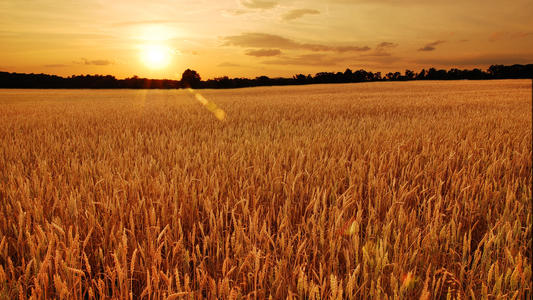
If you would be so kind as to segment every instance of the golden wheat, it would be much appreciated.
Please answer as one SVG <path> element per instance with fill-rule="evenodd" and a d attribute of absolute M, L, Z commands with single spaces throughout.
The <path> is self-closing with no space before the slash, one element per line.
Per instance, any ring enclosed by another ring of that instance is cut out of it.
<path fill-rule="evenodd" d="M 531 81 L 499 81 L 380 83 L 259 88 L 217 91 L 200 91 L 204 99 L 226 114 L 222 123 L 187 91 L 116 91 L 0 90 L 0 298 L 125 299 L 238 298 L 242 297 L 319 299 L 388 298 L 531 298 L 532 178 Z"/>

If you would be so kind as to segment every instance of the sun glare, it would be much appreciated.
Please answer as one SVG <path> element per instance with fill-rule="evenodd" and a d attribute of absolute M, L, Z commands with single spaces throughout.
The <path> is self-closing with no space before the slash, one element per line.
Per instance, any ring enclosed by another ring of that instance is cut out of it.
<path fill-rule="evenodd" d="M 152 69 L 160 69 L 165 67 L 169 65 L 171 61 L 172 57 L 172 50 L 165 46 L 157 45 L 151 45 L 149 46 L 142 47 L 141 54 L 141 59 L 144 64 L 148 67 Z"/>

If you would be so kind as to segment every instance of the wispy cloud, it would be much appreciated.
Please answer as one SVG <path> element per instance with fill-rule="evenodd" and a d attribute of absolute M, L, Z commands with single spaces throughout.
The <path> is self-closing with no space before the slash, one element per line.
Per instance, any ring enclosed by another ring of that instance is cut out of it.
<path fill-rule="evenodd" d="M 398 44 L 391 42 L 382 42 L 376 46 L 376 49 L 387 49 L 394 48 L 398 46 Z"/>
<path fill-rule="evenodd" d="M 112 25 L 117 26 L 131 26 L 142 25 L 159 24 L 163 24 L 180 23 L 180 22 L 176 20 L 166 19 L 154 19 L 150 20 L 138 20 L 128 21 L 115 23 Z"/>
<path fill-rule="evenodd" d="M 245 52 L 246 55 L 258 57 L 265 57 L 276 56 L 281 54 L 281 50 L 277 49 L 259 49 L 255 50 L 251 49 Z"/>
<path fill-rule="evenodd" d="M 270 9 L 278 5 L 278 1 L 272 0 L 241 0 L 240 2 L 244 7 L 252 9 Z"/>
<path fill-rule="evenodd" d="M 505 54 L 507 53 L 493 53 L 491 54 L 467 55 L 461 55 L 452 57 L 436 58 L 422 58 L 416 59 L 412 62 L 419 64 L 453 66 L 474 66 L 500 64 L 508 65 L 517 64 L 525 64 L 533 62 L 533 54 L 529 53 Z"/>
<path fill-rule="evenodd" d="M 446 41 L 440 40 L 434 42 L 426 44 L 426 45 L 418 49 L 418 51 L 434 51 L 436 46 L 445 42 Z"/>
<path fill-rule="evenodd" d="M 47 64 L 43 66 L 49 68 L 55 68 L 66 67 L 69 65 L 63 64 Z"/>
<path fill-rule="evenodd" d="M 489 39 L 489 41 L 494 42 L 502 40 L 515 39 L 525 38 L 531 36 L 533 36 L 533 31 L 529 32 L 513 32 L 497 31 L 499 32 L 494 32 L 490 34 Z"/>
<path fill-rule="evenodd" d="M 93 60 L 89 60 L 85 58 L 81 58 L 81 60 L 80 61 L 76 61 L 73 63 L 78 64 L 88 65 L 103 66 L 112 65 L 113 63 L 113 62 L 109 60 L 99 59 Z"/>
<path fill-rule="evenodd" d="M 297 19 L 309 14 L 320 14 L 320 11 L 319 11 L 315 9 L 294 9 L 289 11 L 282 16 L 282 19 L 286 21 Z"/>
<path fill-rule="evenodd" d="M 369 52 L 362 55 L 363 56 L 373 56 L 377 57 L 384 56 L 391 56 L 390 50 L 391 51 L 394 47 L 395 49 L 398 45 L 397 43 L 389 42 L 380 42 L 375 48 L 372 52 Z"/>
<path fill-rule="evenodd" d="M 232 36 L 223 37 L 224 45 L 252 48 L 271 48 L 301 50 L 305 50 L 317 52 L 322 51 L 347 52 L 361 52 L 370 50 L 369 46 L 334 46 L 322 44 L 301 43 L 281 36 L 263 33 L 241 33 L 243 34 Z"/>
<path fill-rule="evenodd" d="M 361 63 L 366 65 L 371 64 L 389 64 L 396 63 L 402 59 L 398 57 L 389 55 L 387 56 L 371 56 L 351 54 L 345 55 L 333 55 L 325 53 L 314 53 L 312 54 L 307 54 L 292 56 L 283 56 L 273 59 L 263 61 L 262 63 L 268 65 L 287 65 L 310 66 L 318 66 L 322 67 L 335 66 L 350 66 L 361 67 Z"/>
<path fill-rule="evenodd" d="M 243 9 L 230 9 L 228 10 L 224 10 L 222 13 L 223 15 L 227 17 L 228 16 L 239 16 L 245 14 L 249 12 L 249 10 Z"/>
<path fill-rule="evenodd" d="M 261 63 L 271 65 L 295 65 L 318 66 L 327 66 L 338 65 L 339 61 L 344 59 L 337 57 L 332 57 L 331 55 L 323 54 L 306 54 L 292 57 L 281 57 L 277 59 L 270 60 L 264 61 Z"/>
<path fill-rule="evenodd" d="M 240 65 L 235 63 L 227 62 L 223 62 L 217 65 L 219 67 L 240 67 Z"/>

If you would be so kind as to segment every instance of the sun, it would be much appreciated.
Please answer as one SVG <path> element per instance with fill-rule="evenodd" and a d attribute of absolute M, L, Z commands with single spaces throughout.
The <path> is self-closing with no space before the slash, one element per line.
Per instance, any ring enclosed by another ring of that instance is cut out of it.
<path fill-rule="evenodd" d="M 141 61 L 148 67 L 152 69 L 160 69 L 165 67 L 169 65 L 172 59 L 172 50 L 166 46 L 160 45 L 148 45 L 141 48 Z"/>

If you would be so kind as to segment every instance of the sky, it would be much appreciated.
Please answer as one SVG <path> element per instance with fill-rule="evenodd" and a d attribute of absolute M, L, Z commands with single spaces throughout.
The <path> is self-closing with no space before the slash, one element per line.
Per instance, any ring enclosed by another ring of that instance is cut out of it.
<path fill-rule="evenodd" d="M 362 69 L 375 72 L 403 71 L 407 69 L 418 71 L 423 68 L 486 68 L 492 64 L 520 64 L 533 63 L 533 0 L 430 0 L 158 0 L 105 0 L 0 0 L 0 71 L 55 74 L 65 76 L 84 74 L 107 74 L 122 78 L 134 76 L 153 78 L 179 79 L 186 68 L 194 69 L 205 79 L 225 76 L 254 78 L 263 75 L 271 77 L 290 77 L 296 74 L 310 74 Z"/>

